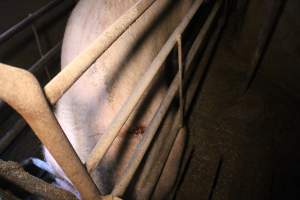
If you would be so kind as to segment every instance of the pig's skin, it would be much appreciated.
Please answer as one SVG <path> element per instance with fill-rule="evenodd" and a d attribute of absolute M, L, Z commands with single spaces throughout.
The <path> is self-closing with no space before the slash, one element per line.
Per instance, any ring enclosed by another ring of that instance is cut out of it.
<path fill-rule="evenodd" d="M 103 56 L 96 61 L 92 66 L 71 88 L 57 103 L 56 114 L 59 122 L 80 158 L 82 162 L 86 161 L 93 147 L 105 132 L 109 125 L 136 85 L 137 81 L 145 71 L 159 51 L 162 46 L 186 13 L 193 0 L 158 0 L 128 31 L 119 38 Z M 93 178 L 102 194 L 108 194 L 124 172 L 125 167 L 142 135 L 138 134 L 132 134 L 135 128 L 147 127 L 159 105 L 166 91 L 165 72 L 155 82 L 155 88 L 140 107 L 125 125 L 111 147 L 94 174 Z M 73 11 L 66 28 L 62 52 L 62 66 L 65 66 L 90 44 L 111 24 L 138 0 L 81 0 Z M 168 161 L 155 193 L 154 197 L 161 200 L 170 190 L 175 180 L 183 150 L 184 136 L 182 136 L 176 142 Z M 65 177 L 62 171 L 46 149 L 44 159 L 54 167 L 60 177 Z"/>

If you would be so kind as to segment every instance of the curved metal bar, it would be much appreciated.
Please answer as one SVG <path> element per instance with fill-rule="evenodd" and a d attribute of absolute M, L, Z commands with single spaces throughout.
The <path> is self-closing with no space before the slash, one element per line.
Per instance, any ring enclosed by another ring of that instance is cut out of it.
<path fill-rule="evenodd" d="M 0 64 L 0 98 L 7 103 L 22 115 L 22 116 L 30 126 L 41 141 L 48 149 L 68 177 L 80 193 L 83 199 L 99 199 L 100 197 L 98 190 L 74 150 L 57 121 L 54 115 L 50 109 L 43 92 L 36 78 L 30 73 L 22 69 L 2 64 Z"/>

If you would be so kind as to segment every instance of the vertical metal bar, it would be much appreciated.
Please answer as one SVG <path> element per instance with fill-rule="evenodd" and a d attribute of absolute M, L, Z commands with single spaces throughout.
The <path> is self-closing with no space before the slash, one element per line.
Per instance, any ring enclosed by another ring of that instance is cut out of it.
<path fill-rule="evenodd" d="M 179 78 L 179 91 L 180 105 L 179 109 L 180 115 L 180 127 L 183 127 L 184 125 L 184 101 L 183 86 L 183 82 L 184 74 L 183 76 L 184 71 L 183 69 L 182 46 L 182 35 L 180 34 L 177 39 L 177 46 L 178 56 Z"/>
<path fill-rule="evenodd" d="M 42 47 L 41 45 L 40 38 L 38 34 L 37 30 L 34 24 L 31 25 L 31 26 L 35 39 L 38 50 L 41 58 L 44 56 Z M 48 68 L 47 66 L 43 66 L 45 67 L 43 68 L 47 76 L 48 80 L 48 82 L 51 78 L 50 74 L 49 73 Z"/>
<path fill-rule="evenodd" d="M 100 195 L 96 186 L 93 182 L 72 146 L 68 140 L 52 112 L 44 95 L 44 93 L 35 77 L 30 73 L 22 69 L 2 64 L 0 64 L 0 98 L 7 103 L 22 115 L 22 116 L 30 126 L 41 141 L 47 148 L 54 157 L 58 164 L 60 165 L 67 176 L 80 193 L 83 199 L 99 199 Z"/>
<path fill-rule="evenodd" d="M 42 56 L 43 58 L 43 53 L 40 41 L 40 39 L 35 26 L 36 25 L 32 24 L 31 27 L 32 30 L 35 38 L 36 44 L 41 58 Z"/>
<path fill-rule="evenodd" d="M 89 172 L 94 170 L 105 154 L 109 147 L 117 136 L 118 133 L 130 115 L 133 110 L 148 87 L 151 83 L 157 73 L 158 73 L 161 66 L 173 48 L 176 42 L 176 37 L 183 32 L 198 9 L 202 4 L 203 0 L 197 0 L 193 5 L 183 20 L 170 37 L 154 60 L 153 61 L 148 69 L 140 80 L 137 84 L 137 86 L 134 90 L 133 94 L 128 98 L 116 117 L 110 125 L 107 131 L 101 138 L 96 145 L 92 151 L 87 161 L 87 167 Z"/>

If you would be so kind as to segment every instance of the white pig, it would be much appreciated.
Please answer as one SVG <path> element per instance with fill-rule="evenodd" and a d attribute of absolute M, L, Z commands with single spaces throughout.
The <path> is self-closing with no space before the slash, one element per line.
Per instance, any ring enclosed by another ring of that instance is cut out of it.
<path fill-rule="evenodd" d="M 66 93 L 57 104 L 55 112 L 59 122 L 82 162 L 85 163 L 91 151 L 97 142 L 106 131 L 108 127 L 126 100 L 132 92 L 141 76 L 149 66 L 163 45 L 187 12 L 194 0 L 158 0 L 92 65 L 87 71 Z M 168 76 L 168 70 L 164 68 L 155 82 L 153 88 L 134 114 L 126 123 L 93 175 L 94 180 L 102 194 L 109 194 L 124 172 L 126 165 L 136 146 L 143 136 L 144 129 L 148 126 L 166 92 Z M 62 66 L 66 66 L 89 45 L 107 28 L 127 10 L 137 2 L 137 0 L 80 0 L 69 18 L 64 37 L 61 60 Z M 153 196 L 156 200 L 166 198 L 174 185 L 182 156 L 185 136 L 180 136 L 176 141 L 159 182 Z M 45 152 L 45 159 L 62 179 L 57 183 L 71 191 L 76 191 L 61 169 L 46 149 Z M 132 194 L 129 198 L 141 199 L 136 195 Z M 134 191 L 137 195 L 140 191 Z"/>

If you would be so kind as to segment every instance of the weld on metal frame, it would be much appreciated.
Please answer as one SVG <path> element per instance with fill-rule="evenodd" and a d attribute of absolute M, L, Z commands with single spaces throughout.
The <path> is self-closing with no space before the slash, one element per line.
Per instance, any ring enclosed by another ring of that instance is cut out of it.
<path fill-rule="evenodd" d="M 47 100 L 53 105 L 89 67 L 98 57 L 102 55 L 119 36 L 127 30 L 127 28 L 153 4 L 155 0 L 140 0 L 122 16 L 100 36 L 96 40 L 91 46 L 76 58 L 45 86 L 43 91 L 34 76 L 30 73 L 21 69 L 3 64 L 0 64 L 0 86 L 0 98 L 6 102 L 21 114 L 53 156 L 80 193 L 83 199 L 102 199 L 98 190 L 62 130 L 48 104 Z M 196 0 L 188 13 L 170 37 L 150 66 L 145 75 L 139 82 L 138 86 L 134 92 L 129 98 L 110 126 L 105 138 L 98 142 L 91 154 L 87 162 L 87 169 L 91 172 L 101 160 L 103 156 L 114 140 L 123 125 L 163 63 L 177 42 L 177 38 L 181 35 L 203 2 L 203 0 Z M 128 166 L 128 172 L 115 187 L 113 191 L 113 196 L 106 197 L 111 199 L 115 196 L 121 196 L 125 190 L 146 151 L 170 104 L 177 92 L 180 86 L 180 76 L 178 72 L 172 83 L 164 100 L 147 130 L 147 138 L 143 139 L 139 149 L 140 152 L 135 152 Z M 203 39 L 215 16 L 221 5 L 220 0 L 216 4 L 206 23 L 193 44 L 187 59 L 187 65 L 188 67 L 196 54 L 196 50 L 201 46 Z"/>

